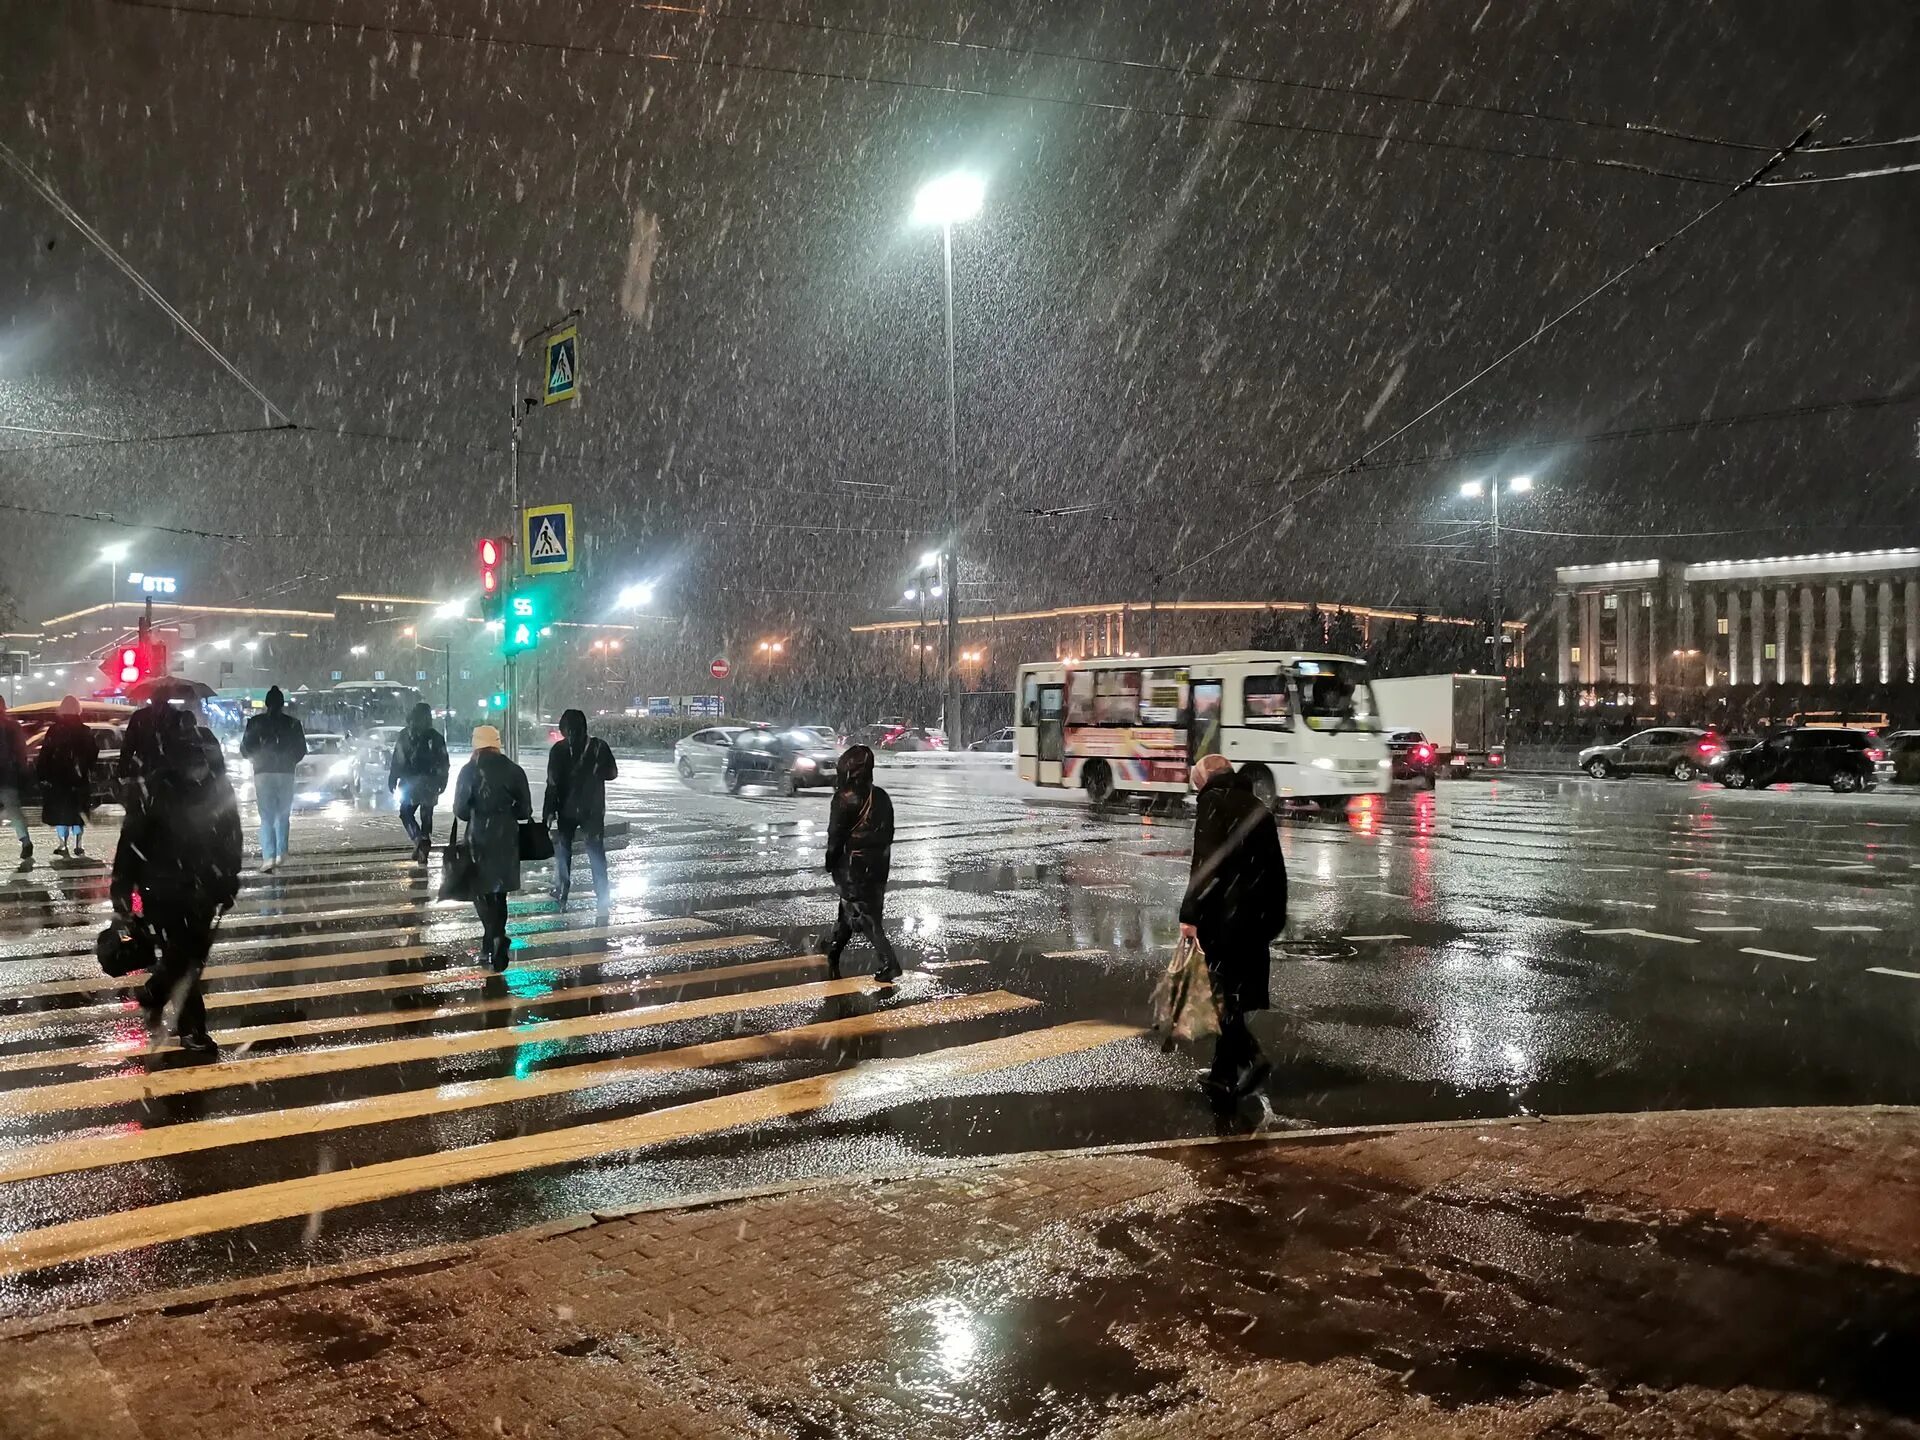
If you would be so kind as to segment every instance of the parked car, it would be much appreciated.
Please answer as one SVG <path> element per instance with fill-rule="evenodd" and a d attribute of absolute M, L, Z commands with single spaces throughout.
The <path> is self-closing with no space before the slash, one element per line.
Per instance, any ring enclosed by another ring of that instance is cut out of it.
<path fill-rule="evenodd" d="M 93 802 L 96 806 L 118 802 L 119 788 L 115 770 L 121 746 L 124 727 L 113 723 L 89 721 L 88 726 L 98 746 L 98 755 L 91 772 Z M 27 767 L 24 782 L 21 787 L 21 799 L 24 805 L 31 806 L 41 804 L 40 789 L 36 774 L 39 752 L 51 727 L 45 724 L 34 727 L 26 736 Z"/>
<path fill-rule="evenodd" d="M 385 792 L 392 750 L 398 738 L 406 729 L 400 725 L 374 726 L 350 742 L 358 764 L 358 786 L 361 793 L 380 794 Z"/>
<path fill-rule="evenodd" d="M 948 750 L 948 740 L 944 731 L 936 727 L 925 727 L 913 725 L 902 725 L 890 728 L 872 747 L 880 751 L 899 753 L 942 752 Z"/>
<path fill-rule="evenodd" d="M 835 783 L 838 749 L 807 727 L 779 731 L 753 730 L 737 735 L 725 758 L 723 775 L 726 791 L 736 793 L 745 785 L 769 786 L 788 796 L 805 787 L 831 786 Z"/>
<path fill-rule="evenodd" d="M 1578 754 L 1577 767 L 1597 780 L 1635 774 L 1659 774 L 1683 781 L 1695 780 L 1706 772 L 1709 762 L 1725 748 L 1720 738 L 1711 731 L 1688 727 L 1659 727 L 1632 734 L 1621 741 L 1589 747 Z"/>
<path fill-rule="evenodd" d="M 1010 753 L 1015 749 L 1016 731 L 1014 727 L 1008 726 L 1000 729 L 985 738 L 971 742 L 966 748 L 971 752 L 998 753 Z"/>
<path fill-rule="evenodd" d="M 1386 737 L 1393 780 L 1407 780 L 1431 790 L 1436 784 L 1439 761 L 1437 748 L 1421 730 L 1400 728 L 1387 731 Z"/>
<path fill-rule="evenodd" d="M 306 734 L 308 754 L 296 766 L 294 792 L 295 803 L 301 805 L 323 804 L 356 798 L 360 790 L 360 761 L 348 736 L 338 733 L 321 732 Z"/>
<path fill-rule="evenodd" d="M 1764 788 L 1772 785 L 1800 783 L 1826 785 L 1838 793 L 1874 789 L 1876 764 L 1883 754 L 1866 731 L 1822 728 L 1799 728 L 1772 736 L 1751 748 L 1719 754 L 1709 762 L 1708 773 L 1729 789 Z"/>
<path fill-rule="evenodd" d="M 1902 730 L 1889 733 L 1883 739 L 1882 746 L 1887 756 L 1883 771 L 1894 783 L 1909 784 L 1920 784 L 1920 730 Z"/>
<path fill-rule="evenodd" d="M 832 727 L 821 725 L 805 725 L 797 728 L 811 732 L 820 737 L 823 742 L 833 747 L 837 753 L 846 747 L 847 739 Z"/>
<path fill-rule="evenodd" d="M 733 747 L 735 737 L 749 732 L 750 726 L 718 726 L 703 729 L 685 737 L 676 743 L 674 751 L 676 769 L 683 780 L 690 782 L 701 774 L 718 775 L 724 772 L 727 758 Z"/>

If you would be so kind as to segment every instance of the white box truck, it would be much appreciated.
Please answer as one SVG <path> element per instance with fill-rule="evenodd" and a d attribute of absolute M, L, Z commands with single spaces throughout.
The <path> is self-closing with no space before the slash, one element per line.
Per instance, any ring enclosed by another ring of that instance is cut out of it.
<path fill-rule="evenodd" d="M 1388 729 L 1418 729 L 1435 748 L 1436 763 L 1457 779 L 1478 770 L 1504 769 L 1506 737 L 1506 682 L 1503 676 L 1462 674 L 1431 675 L 1374 679 L 1372 685 L 1381 714 Z"/>

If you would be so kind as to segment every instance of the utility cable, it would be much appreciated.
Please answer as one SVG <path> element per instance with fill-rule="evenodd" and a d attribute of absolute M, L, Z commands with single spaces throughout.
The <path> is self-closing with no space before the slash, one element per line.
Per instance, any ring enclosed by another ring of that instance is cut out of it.
<path fill-rule="evenodd" d="M 1373 455 L 1477 384 L 1483 378 L 1547 334 L 1731 202 L 1734 198 L 1757 185 L 1766 175 L 1806 143 L 1823 117 L 1816 116 L 1794 139 L 1774 152 L 1749 176 L 1627 264 L 1619 268 L 1553 316 L 1389 434 L 1369 446 L 1334 475 L 1323 478 L 1303 494 L 1290 498 L 1203 554 L 1170 572 L 1171 578 L 1179 576 L 1260 530 L 1282 513 L 1325 489 L 1339 474 L 1350 473 Z"/>
<path fill-rule="evenodd" d="M 277 416 L 283 423 L 291 423 L 290 418 L 249 379 L 88 222 L 54 190 L 51 184 L 30 168 L 12 148 L 0 141 L 0 159 L 24 179 L 30 187 L 71 224 L 248 392 L 261 403 L 269 417 Z"/>

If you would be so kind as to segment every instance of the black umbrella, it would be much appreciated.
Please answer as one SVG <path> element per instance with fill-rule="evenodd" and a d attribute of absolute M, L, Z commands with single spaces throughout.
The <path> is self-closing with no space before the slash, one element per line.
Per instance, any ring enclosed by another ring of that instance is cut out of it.
<path fill-rule="evenodd" d="M 156 691 L 161 691 L 170 699 L 204 699 L 213 697 L 218 693 L 214 688 L 202 682 L 177 676 L 156 676 L 141 680 L 130 686 L 125 693 L 129 700 L 143 703 L 152 698 Z"/>

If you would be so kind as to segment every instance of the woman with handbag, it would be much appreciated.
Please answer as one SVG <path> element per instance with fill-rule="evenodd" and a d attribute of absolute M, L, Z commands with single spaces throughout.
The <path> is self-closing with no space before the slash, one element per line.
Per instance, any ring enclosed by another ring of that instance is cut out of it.
<path fill-rule="evenodd" d="M 503 754 L 500 732 L 492 725 L 481 725 L 472 732 L 472 757 L 460 773 L 455 788 L 454 816 L 468 827 L 465 839 L 473 865 L 473 903 L 484 932 L 479 956 L 497 972 L 506 970 L 510 954 L 507 895 L 521 887 L 522 825 L 533 818 L 530 793 L 526 772 Z"/>
<path fill-rule="evenodd" d="M 61 700 L 56 717 L 43 740 L 35 771 L 41 787 L 44 822 L 55 829 L 57 843 L 55 858 L 84 858 L 83 837 L 89 814 L 94 807 L 92 774 L 99 752 L 98 742 L 83 720 L 78 699 L 70 694 Z"/>

